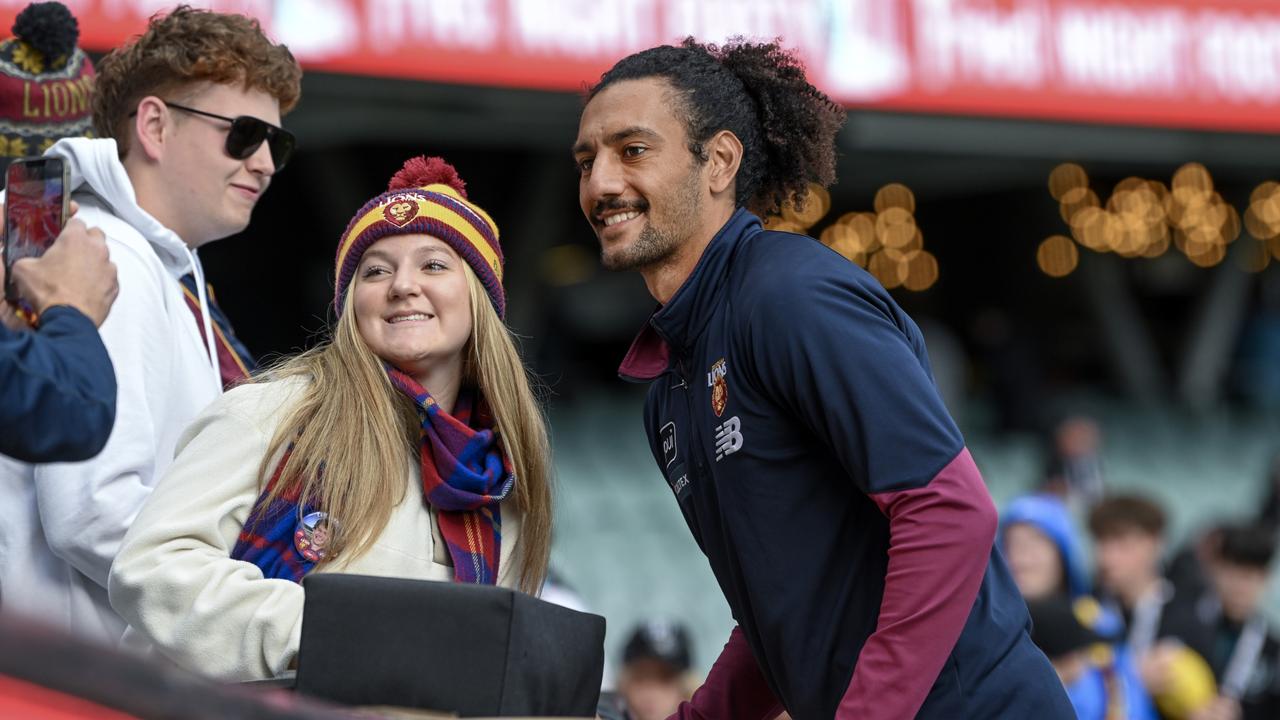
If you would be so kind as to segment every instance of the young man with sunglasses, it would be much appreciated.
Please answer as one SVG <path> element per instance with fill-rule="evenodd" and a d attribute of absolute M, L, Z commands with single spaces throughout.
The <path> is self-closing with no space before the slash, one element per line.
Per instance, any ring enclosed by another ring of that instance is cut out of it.
<path fill-rule="evenodd" d="M 31 615 L 86 637 L 113 643 L 123 632 L 123 622 L 109 606 L 105 587 L 108 570 L 126 530 L 170 462 L 180 432 L 226 385 L 246 377 L 252 365 L 209 293 L 196 251 L 204 245 L 245 230 L 255 205 L 293 150 L 293 138 L 279 123 L 299 98 L 301 70 L 287 49 L 266 39 L 257 22 L 242 16 L 182 8 L 152 19 L 145 33 L 100 62 L 93 104 L 96 138 L 62 140 L 47 152 L 67 161 L 81 220 L 104 231 L 112 262 L 118 267 L 119 297 L 100 329 L 118 379 L 117 422 L 103 453 L 87 464 L 0 465 L 0 582 L 5 612 Z"/>

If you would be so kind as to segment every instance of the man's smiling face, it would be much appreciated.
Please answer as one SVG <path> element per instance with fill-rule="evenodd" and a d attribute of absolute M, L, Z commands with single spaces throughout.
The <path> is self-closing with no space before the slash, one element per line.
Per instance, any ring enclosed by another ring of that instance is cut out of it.
<path fill-rule="evenodd" d="M 649 78 L 616 82 L 600 91 L 585 107 L 573 153 L 580 174 L 579 193 L 581 208 L 600 240 L 602 263 L 609 270 L 641 270 L 657 265 L 672 256 L 694 233 L 704 206 L 705 181 L 702 176 L 705 167 L 691 151 L 685 124 L 677 113 L 678 98 L 672 86 L 665 79 Z"/>

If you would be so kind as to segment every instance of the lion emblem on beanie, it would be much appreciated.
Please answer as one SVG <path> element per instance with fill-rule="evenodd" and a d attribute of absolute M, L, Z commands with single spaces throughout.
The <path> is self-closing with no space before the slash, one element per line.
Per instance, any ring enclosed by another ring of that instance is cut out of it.
<path fill-rule="evenodd" d="M 418 212 L 417 205 L 407 200 L 399 200 L 387 206 L 384 210 L 384 215 L 388 221 L 399 227 L 404 227 L 417 216 Z"/>

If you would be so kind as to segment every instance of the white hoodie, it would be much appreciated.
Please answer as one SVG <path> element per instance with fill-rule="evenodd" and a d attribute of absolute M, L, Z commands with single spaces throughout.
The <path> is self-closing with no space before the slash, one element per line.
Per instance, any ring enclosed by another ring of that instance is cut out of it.
<path fill-rule="evenodd" d="M 124 536 L 153 487 L 172 460 L 178 436 L 199 412 L 221 394 L 221 384 L 202 268 L 194 252 L 179 237 L 138 206 L 132 185 L 118 157 L 115 140 L 75 138 L 59 141 L 46 154 L 63 158 L 69 164 L 73 197 L 80 205 L 78 219 L 103 231 L 119 277 L 119 295 L 100 329 L 119 383 L 116 423 L 102 454 L 87 462 L 28 465 L 0 458 L 0 605 L 6 613 L 28 615 L 86 638 L 115 643 L 126 626 L 109 605 L 105 588 L 110 567 Z M 180 277 L 194 272 L 204 314 L 198 326 L 185 302 Z"/>

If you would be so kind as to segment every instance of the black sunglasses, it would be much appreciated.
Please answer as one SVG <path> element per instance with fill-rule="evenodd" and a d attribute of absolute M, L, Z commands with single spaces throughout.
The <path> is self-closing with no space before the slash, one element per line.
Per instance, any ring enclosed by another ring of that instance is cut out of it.
<path fill-rule="evenodd" d="M 225 151 L 229 156 L 238 160 L 247 159 L 257 151 L 263 142 L 267 142 L 275 171 L 281 170 L 289 160 L 295 148 L 296 140 L 294 135 L 288 131 L 255 117 L 244 115 L 233 118 L 220 115 L 162 100 L 167 107 L 198 115 L 229 122 L 231 124 L 225 142 Z"/>

